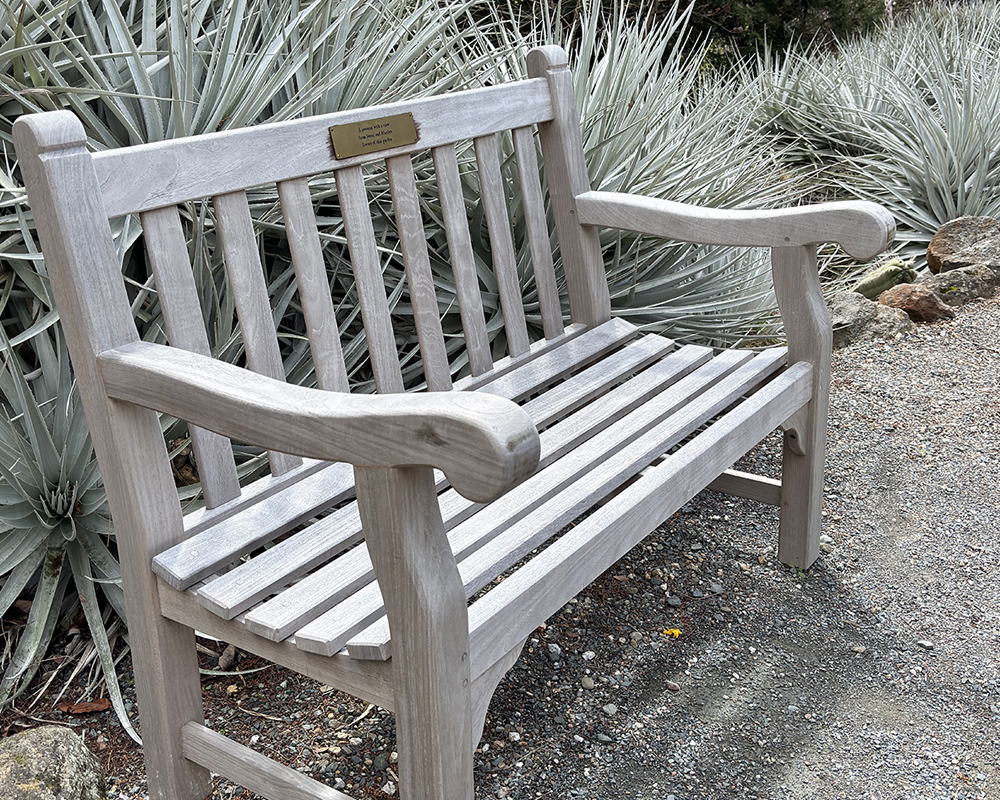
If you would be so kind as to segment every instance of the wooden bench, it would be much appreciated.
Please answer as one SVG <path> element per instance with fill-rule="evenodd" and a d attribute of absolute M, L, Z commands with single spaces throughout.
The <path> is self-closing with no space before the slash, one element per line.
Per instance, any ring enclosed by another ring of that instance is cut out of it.
<path fill-rule="evenodd" d="M 120 554 L 150 793 L 164 800 L 203 798 L 210 790 L 210 769 L 275 800 L 347 797 L 220 735 L 204 725 L 194 634 L 196 629 L 396 712 L 401 797 L 416 800 L 473 798 L 473 757 L 491 695 L 532 631 L 705 486 L 780 506 L 779 559 L 806 568 L 818 554 L 831 332 L 817 277 L 815 243 L 834 241 L 859 258 L 872 258 L 890 242 L 895 227 L 888 213 L 869 203 L 839 203 L 759 213 L 710 210 L 590 189 L 565 53 L 543 46 L 528 54 L 529 80 L 450 95 L 94 154 L 87 152 L 82 125 L 67 111 L 21 117 L 15 127 L 17 150 L 110 500 Z M 788 339 L 787 349 L 720 352 L 649 335 L 612 316 L 597 225 L 688 241 L 772 248 L 774 283 Z M 320 389 L 287 385 L 245 189 L 276 183 Z M 350 394 L 308 177 L 333 173 L 378 394 Z M 177 205 L 209 196 L 245 341 L 246 370 L 211 358 Z M 428 391 L 405 394 L 362 165 L 377 164 L 387 172 Z M 431 151 L 460 307 L 468 375 L 450 373 L 410 154 Z M 138 213 L 171 346 L 140 342 L 119 270 L 108 219 Z M 473 143 L 508 353 L 491 352 L 457 157 Z M 157 415 L 151 409 L 188 421 L 208 506 L 183 516 Z M 412 113 L 417 142 L 340 158 L 332 151 L 330 128 Z M 529 336 L 506 202 L 516 191 L 522 199 L 545 335 Z M 729 470 L 736 460 L 780 425 L 786 430 L 781 482 Z M 229 440 L 269 449 L 270 475 L 240 489 Z M 551 253 L 549 215 L 563 256 L 569 313 L 564 320 Z M 513 137 L 517 186 L 505 186 L 498 151 L 499 134 Z M 550 214 L 540 184 L 536 135 L 544 162 Z"/>

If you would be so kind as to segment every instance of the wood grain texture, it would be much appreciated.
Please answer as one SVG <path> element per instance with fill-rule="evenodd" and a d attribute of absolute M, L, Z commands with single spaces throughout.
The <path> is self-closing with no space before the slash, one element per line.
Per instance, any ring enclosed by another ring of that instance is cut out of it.
<path fill-rule="evenodd" d="M 226 517 L 157 555 L 152 562 L 153 571 L 175 588 L 184 589 L 217 571 L 247 553 L 305 522 L 316 514 L 353 495 L 353 483 L 346 483 L 344 473 L 350 469 L 342 464 L 340 469 L 319 471 L 301 478 L 292 491 L 286 491 L 246 507 L 241 513 Z"/>
<path fill-rule="evenodd" d="M 295 535 L 273 545 L 263 552 L 223 573 L 199 589 L 197 593 L 199 603 L 226 619 L 230 619 L 244 612 L 256 603 L 274 593 L 297 577 L 319 566 L 360 541 L 362 533 L 356 505 L 352 504 L 309 525 L 305 535 Z M 303 586 L 302 581 L 295 585 L 296 590 Z"/>
<path fill-rule="evenodd" d="M 298 481 L 319 471 L 325 470 L 342 475 L 341 486 L 353 493 L 353 471 L 349 465 L 337 464 L 309 459 L 304 461 L 302 466 L 279 476 L 267 475 L 257 479 L 244 486 L 239 497 L 212 509 L 201 508 L 188 512 L 184 518 L 185 536 L 194 535 L 223 520 L 240 513 L 251 506 L 269 499 L 282 492 L 294 493 L 294 488 Z"/>
<path fill-rule="evenodd" d="M 352 800 L 349 796 L 316 781 L 290 767 L 275 761 L 216 732 L 196 723 L 188 723 L 182 727 L 182 738 L 185 757 L 198 764 L 204 766 L 270 800 Z"/>
<path fill-rule="evenodd" d="M 177 591 L 162 581 L 157 581 L 156 588 L 163 616 L 223 641 L 233 644 L 239 649 L 255 653 L 272 662 L 286 667 L 323 683 L 335 686 L 348 693 L 389 710 L 394 708 L 392 685 L 392 664 L 384 662 L 361 662 L 351 658 L 345 652 L 319 656 L 299 649 L 292 640 L 274 643 L 247 631 L 240 618 L 225 620 L 198 604 L 196 595 L 190 591 Z"/>
<path fill-rule="evenodd" d="M 529 344 L 523 306 L 523 298 L 511 233 L 507 204 L 506 188 L 500 171 L 499 151 L 495 134 L 474 139 L 483 205 L 488 225 L 494 274 L 497 282 L 509 355 L 516 357 L 527 352 Z"/>
<path fill-rule="evenodd" d="M 483 375 L 492 369 L 493 365 L 474 253 L 472 247 L 462 182 L 460 176 L 456 152 L 453 143 L 433 149 L 432 153 L 438 184 L 444 224 L 469 363 L 473 376 Z"/>
<path fill-rule="evenodd" d="M 213 196 L 216 221 L 225 261 L 226 271 L 237 310 L 247 362 L 251 370 L 278 381 L 284 381 L 284 371 L 278 346 L 273 318 L 247 199 L 245 191 Z M 301 465 L 301 458 L 277 451 L 270 451 L 269 456 L 272 472 L 279 475 Z"/>
<path fill-rule="evenodd" d="M 469 609 L 473 680 L 488 669 L 524 637 L 604 571 L 719 474 L 775 428 L 787 416 L 808 401 L 811 390 L 811 366 L 801 363 L 794 365 L 678 451 L 673 456 L 603 506 L 473 604 Z"/>
<path fill-rule="evenodd" d="M 308 181 L 305 177 L 277 183 L 277 189 L 282 209 L 287 239 L 298 286 L 298 295 L 302 308 L 318 385 L 322 389 L 345 392 L 350 390 L 340 339 L 340 335 L 320 241 Z"/>
<path fill-rule="evenodd" d="M 525 364 L 541 356 L 590 330 L 586 325 L 574 323 L 567 326 L 564 333 L 560 336 L 553 339 L 542 339 L 532 343 L 529 348 L 529 352 L 519 357 L 506 356 L 496 360 L 492 367 L 488 372 L 478 375 L 468 375 L 453 382 L 453 389 L 460 391 L 468 391 L 478 389 L 506 375 L 511 371 L 522 368 Z"/>
<path fill-rule="evenodd" d="M 832 326 L 819 281 L 815 247 L 773 248 L 772 253 L 772 272 L 777 300 L 785 329 L 790 359 L 812 364 L 812 398 L 804 416 L 797 416 L 798 427 L 784 432 L 778 557 L 780 561 L 805 569 L 818 558 L 822 520 L 822 498 L 831 367 Z"/>
<path fill-rule="evenodd" d="M 102 152 L 93 158 L 109 218 L 218 194 L 286 180 L 482 136 L 513 127 L 521 127 L 551 118 L 552 108 L 545 82 L 532 80 L 434 97 L 403 101 L 372 108 L 347 110 L 326 115 L 199 136 L 199 145 L 193 149 L 185 138 Z M 417 144 L 344 160 L 333 158 L 329 130 L 331 126 L 407 112 L 412 113 L 420 132 Z"/>
<path fill-rule="evenodd" d="M 539 299 L 539 309 L 542 319 L 545 338 L 550 339 L 560 335 L 565 328 L 552 257 L 552 247 L 540 181 L 535 143 L 531 128 L 517 128 L 512 131 L 515 154 L 536 288 Z"/>
<path fill-rule="evenodd" d="M 437 299 L 432 275 L 417 189 L 410 156 L 406 155 L 386 159 L 386 165 L 393 203 L 393 208 L 403 256 L 412 309 L 419 342 L 425 380 L 430 391 L 446 391 L 452 388 L 449 364 L 442 332 Z"/>
<path fill-rule="evenodd" d="M 44 115 L 24 115 L 15 122 L 13 132 L 19 161 L 46 261 L 47 271 L 65 330 L 67 343 L 114 520 L 129 625 L 138 702 L 142 710 L 142 731 L 157 746 L 144 752 L 150 797 L 154 800 L 202 800 L 211 790 L 210 772 L 183 757 L 180 729 L 184 723 L 204 721 L 192 629 L 161 618 L 151 598 L 156 596 L 155 578 L 148 567 L 152 556 L 183 538 L 181 514 L 159 422 L 155 413 L 106 398 L 96 353 L 138 340 L 106 215 L 83 128 L 72 112 L 62 111 Z"/>
<path fill-rule="evenodd" d="M 616 349 L 622 344 L 634 338 L 638 332 L 635 327 L 619 318 L 615 318 L 594 329 L 590 330 L 556 348 L 522 364 L 519 368 L 499 377 L 478 389 L 478 393 L 497 395 L 517 401 L 537 391 L 574 370 L 593 362 Z"/>
<path fill-rule="evenodd" d="M 376 387 L 380 393 L 403 392 L 403 384 L 380 260 L 377 249 L 362 167 L 353 167 L 336 172 L 337 190 L 354 273 L 359 305 L 361 310 Z"/>
<path fill-rule="evenodd" d="M 389 470 L 356 468 L 358 499 L 368 547 L 383 594 L 394 641 L 394 689 L 401 797 L 417 800 L 474 800 L 469 633 L 466 599 L 438 509 L 432 470 L 418 467 Z"/>
<path fill-rule="evenodd" d="M 162 310 L 168 339 L 172 346 L 179 347 L 207 356 L 211 355 L 200 303 L 188 254 L 186 241 L 177 207 L 171 206 L 146 212 L 141 215 L 146 257 L 155 278 L 157 294 Z M 208 509 L 219 506 L 239 496 L 240 491 L 231 444 L 228 439 L 192 425 L 189 431 L 198 467 L 198 472 Z"/>
<path fill-rule="evenodd" d="M 286 384 L 231 365 L 172 348 L 140 342 L 100 354 L 103 383 L 109 396 L 177 416 L 237 440 L 313 458 L 369 466 L 424 464 L 439 467 L 456 489 L 471 499 L 487 503 L 534 471 L 539 451 L 538 434 L 527 415 L 509 400 L 475 392 L 350 396 Z"/>
<path fill-rule="evenodd" d="M 630 230 L 680 241 L 717 245 L 773 247 L 792 247 L 836 241 L 855 258 L 867 260 L 882 252 L 895 236 L 895 220 L 883 207 L 867 201 L 842 201 L 782 209 L 752 211 L 704 208 L 660 199 L 617 193 L 589 191 L 576 197 L 580 223 Z"/>
<path fill-rule="evenodd" d="M 738 353 L 723 353 L 716 368 L 696 371 L 592 438 L 488 507 L 488 509 L 453 529 L 448 536 L 469 598 L 530 552 L 640 472 L 647 465 L 740 398 L 748 389 L 783 365 L 783 357 L 772 350 L 742 364 Z M 357 658 L 386 658 L 390 652 L 387 646 L 388 628 L 376 623 L 347 643 L 350 654 Z"/>
<path fill-rule="evenodd" d="M 753 500 L 775 506 L 780 506 L 781 481 L 766 477 L 730 469 L 725 471 L 708 485 L 708 489 L 729 495 Z"/>
<path fill-rule="evenodd" d="M 580 225 L 574 197 L 592 190 L 583 152 L 579 117 L 575 103 L 572 77 L 568 69 L 566 52 L 556 46 L 545 46 L 532 49 L 526 58 L 529 76 L 544 78 L 547 82 L 552 100 L 552 121 L 538 124 L 539 137 L 545 163 L 545 171 L 567 285 L 571 321 L 596 326 L 608 320 L 611 314 L 610 298 L 597 227 Z"/>

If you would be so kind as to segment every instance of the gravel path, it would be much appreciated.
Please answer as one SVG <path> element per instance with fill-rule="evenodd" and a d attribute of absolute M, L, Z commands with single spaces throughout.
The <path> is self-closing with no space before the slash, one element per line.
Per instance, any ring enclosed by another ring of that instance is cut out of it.
<path fill-rule="evenodd" d="M 822 557 L 805 573 L 776 562 L 776 512 L 760 505 L 704 492 L 537 632 L 495 697 L 476 759 L 478 798 L 711 799 L 1000 798 L 1000 392 L 1000 300 L 969 305 L 952 321 L 924 327 L 896 341 L 854 346 L 835 353 Z M 396 797 L 392 716 L 281 669 L 205 680 L 206 709 L 212 725 L 358 797 Z M 107 712 L 90 721 L 71 720 L 106 762 L 114 799 L 145 796 L 141 758 Z M 741 468 L 776 474 L 780 439 L 775 435 L 743 460 Z M 251 793 L 220 780 L 214 797 L 247 800 Z M 241 655 L 234 670 L 258 669 L 262 662 Z"/>

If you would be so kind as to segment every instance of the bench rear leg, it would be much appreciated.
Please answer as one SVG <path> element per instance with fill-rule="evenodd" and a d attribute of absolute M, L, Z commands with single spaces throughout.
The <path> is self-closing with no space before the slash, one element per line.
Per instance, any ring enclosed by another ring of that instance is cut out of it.
<path fill-rule="evenodd" d="M 831 367 L 832 329 L 818 276 L 815 246 L 776 248 L 772 249 L 772 268 L 776 295 L 787 337 L 789 365 L 802 361 L 812 364 L 812 399 L 784 427 L 778 557 L 781 562 L 806 569 L 818 558 Z"/>
<path fill-rule="evenodd" d="M 473 754 L 468 615 L 464 587 L 442 523 L 436 495 L 432 469 L 425 467 L 387 469 L 355 468 L 359 508 L 374 569 L 382 591 L 391 631 L 400 794 L 401 800 L 473 800 Z"/>

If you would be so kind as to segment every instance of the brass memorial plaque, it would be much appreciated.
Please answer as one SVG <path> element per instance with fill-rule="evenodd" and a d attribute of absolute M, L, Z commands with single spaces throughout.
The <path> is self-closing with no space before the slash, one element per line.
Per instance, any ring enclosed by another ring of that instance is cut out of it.
<path fill-rule="evenodd" d="M 415 143 L 419 140 L 411 112 L 334 126 L 329 129 L 336 158 L 341 159 L 390 149 Z"/>

